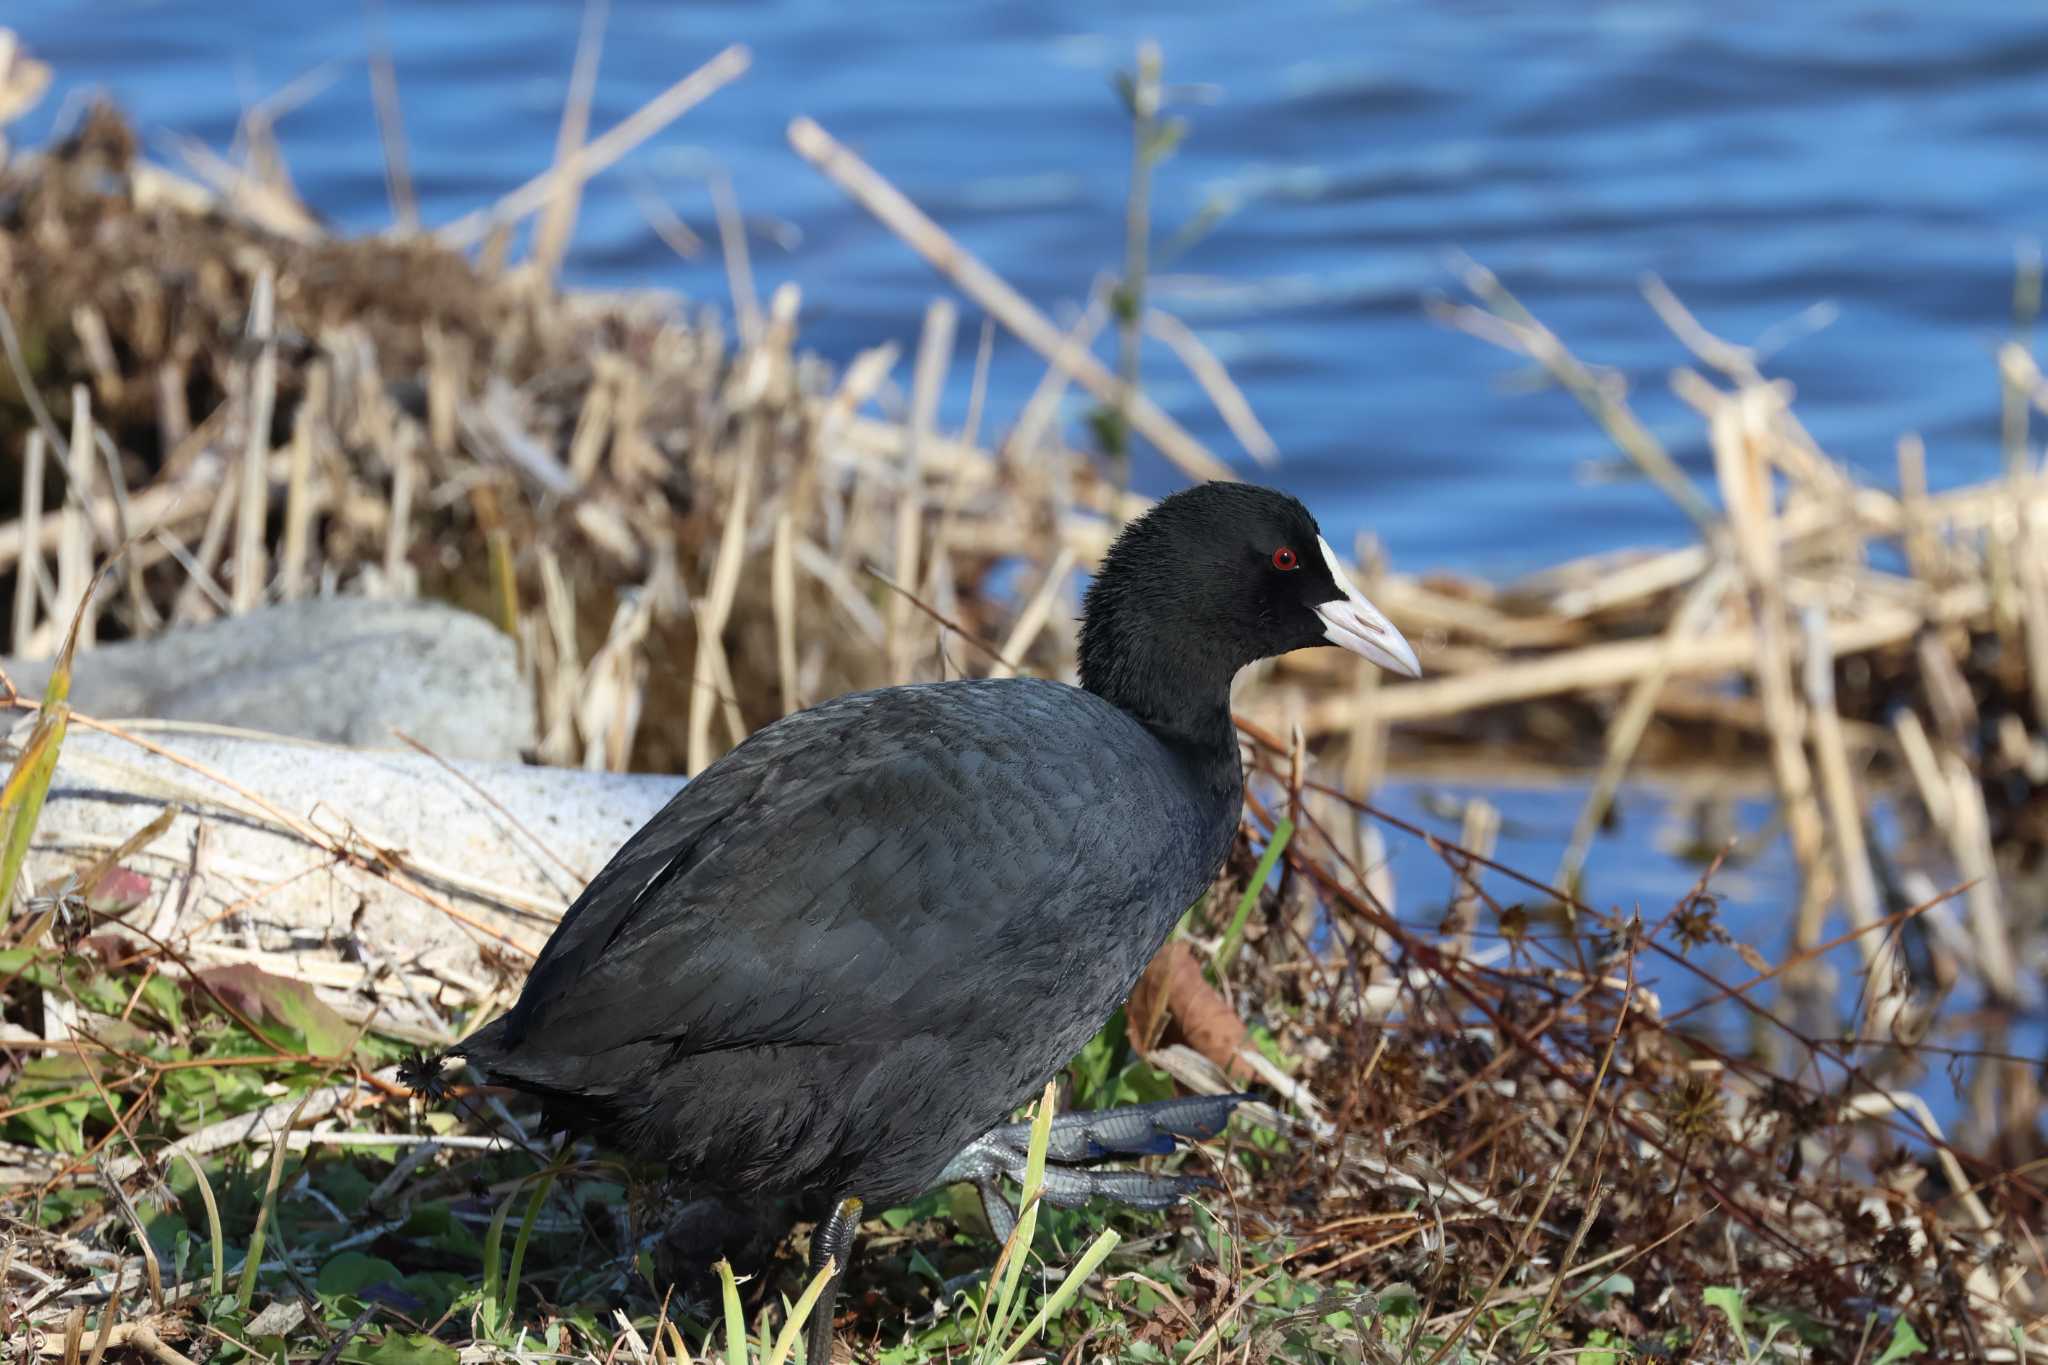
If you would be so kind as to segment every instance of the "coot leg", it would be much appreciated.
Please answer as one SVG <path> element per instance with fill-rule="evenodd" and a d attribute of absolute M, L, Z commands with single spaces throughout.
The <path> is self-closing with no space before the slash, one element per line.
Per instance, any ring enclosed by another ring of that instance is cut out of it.
<path fill-rule="evenodd" d="M 1062 1112 L 1053 1117 L 1046 1158 L 1056 1165 L 1080 1165 L 1121 1157 L 1170 1154 L 1179 1142 L 1211 1139 L 1223 1130 L 1236 1107 L 1252 1096 L 1241 1094 L 1179 1098 L 1102 1110 Z M 945 1168 L 937 1183 L 980 1182 L 997 1171 L 1018 1179 L 1028 1154 L 1031 1123 L 1019 1122 L 997 1126 L 962 1150 Z"/>
<path fill-rule="evenodd" d="M 810 1256 L 810 1278 L 815 1279 L 829 1261 L 834 1263 L 833 1275 L 814 1304 L 808 1326 L 807 1365 L 829 1365 L 834 1334 L 833 1330 L 838 1292 L 850 1259 L 862 1209 L 862 1200 L 847 1196 L 837 1202 L 829 1216 L 818 1223 L 812 1234 Z"/>
<path fill-rule="evenodd" d="M 1250 1096 L 1235 1094 L 1175 1099 L 1098 1111 L 1076 1111 L 1056 1114 L 1049 1133 L 1044 1199 L 1059 1207 L 1075 1207 L 1093 1198 L 1105 1198 L 1138 1208 L 1165 1208 L 1206 1185 L 1193 1177 L 1169 1177 L 1124 1170 L 1088 1170 L 1087 1165 L 1120 1157 L 1169 1154 L 1180 1141 L 1202 1141 L 1224 1130 L 1234 1109 Z M 943 1170 L 938 1184 L 973 1183 L 980 1194 L 985 1214 L 997 1241 L 1006 1241 L 1017 1219 L 1000 1186 L 1003 1178 L 1022 1184 L 1028 1158 L 1031 1124 L 1014 1123 L 999 1126 L 964 1148 Z"/>

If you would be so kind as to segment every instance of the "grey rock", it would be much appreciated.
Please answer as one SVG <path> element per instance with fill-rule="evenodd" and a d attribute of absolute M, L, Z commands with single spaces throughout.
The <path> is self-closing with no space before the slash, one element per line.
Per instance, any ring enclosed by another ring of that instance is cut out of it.
<path fill-rule="evenodd" d="M 77 711 L 102 718 L 146 718 L 210 723 L 360 748 L 399 747 L 393 728 L 402 729 L 442 757 L 513 762 L 535 743 L 535 703 L 512 640 L 481 617 L 434 602 L 330 598 L 285 604 L 141 640 L 100 646 L 76 660 L 71 697 Z M 24 694 L 40 695 L 52 671 L 51 661 L 7 660 L 3 666 Z"/>
<path fill-rule="evenodd" d="M 67 734 L 27 862 L 36 893 L 51 896 L 99 853 L 131 838 L 167 806 L 178 810 L 170 825 L 124 860 L 122 867 L 149 879 L 140 903 L 123 915 L 121 927 L 178 942 L 186 962 L 202 967 L 244 962 L 315 985 L 351 1019 L 374 1002 L 380 1028 L 399 1023 L 448 1042 L 446 1007 L 476 1003 L 515 983 L 587 879 L 683 786 L 681 777 L 435 759 L 407 751 L 362 751 L 298 740 L 249 738 L 178 730 L 160 722 L 135 721 L 134 732 L 156 748 L 147 750 L 121 737 L 75 727 Z"/>

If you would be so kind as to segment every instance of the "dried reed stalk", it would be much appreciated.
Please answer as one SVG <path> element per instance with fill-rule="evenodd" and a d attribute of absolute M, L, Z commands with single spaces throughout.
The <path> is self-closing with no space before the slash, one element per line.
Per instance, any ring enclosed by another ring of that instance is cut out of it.
<path fill-rule="evenodd" d="M 1820 772 L 1821 788 L 1845 906 L 1852 928 L 1868 931 L 1876 927 L 1884 912 L 1864 835 L 1863 814 L 1836 703 L 1833 655 L 1829 652 L 1823 610 L 1811 605 L 1802 612 L 1802 630 L 1806 653 L 1804 684 L 1814 752 Z M 1863 1020 L 1869 1031 L 1882 1034 L 1891 1028 L 1904 1001 L 1904 978 L 1892 935 L 1864 931 L 1855 939 L 1863 958 L 1869 988 L 1863 994 Z M 1803 949 L 1819 941 L 1815 938 L 1797 945 Z"/>
<path fill-rule="evenodd" d="M 1501 663 L 1490 672 L 1461 674 L 1387 686 L 1371 702 L 1375 716 L 1391 723 L 1436 719 L 1537 698 L 1627 685 L 1658 667 L 1667 647 L 1662 640 L 1652 639 L 1602 643 L 1528 660 Z M 1830 646 L 1838 656 L 1869 651 L 1910 641 L 1926 623 L 1966 620 L 1984 610 L 1988 598 L 1980 585 L 1964 584 L 1940 595 L 1923 611 L 1887 607 L 1829 625 Z M 1754 675 L 1760 666 L 1756 638 L 1749 632 L 1724 632 L 1669 649 L 1668 669 L 1672 678 L 1711 674 Z M 1334 695 L 1315 698 L 1304 719 L 1312 735 L 1348 730 L 1360 710 L 1355 697 Z"/>
<path fill-rule="evenodd" d="M 531 259 L 543 278 L 552 279 L 558 274 L 574 232 L 584 178 L 571 169 L 587 135 L 609 5 L 608 0 L 586 0 L 569 86 L 558 131 L 553 167 L 560 189 L 545 206 L 535 237 Z"/>
<path fill-rule="evenodd" d="M 891 184 L 809 118 L 798 118 L 789 125 L 788 137 L 793 147 L 1009 330 L 1105 404 L 1116 405 L 1125 393 L 1121 381 L 1090 354 L 1069 349 L 1060 331 L 1039 310 L 945 232 Z M 1153 402 L 1140 394 L 1129 397 L 1130 425 L 1193 479 L 1231 479 L 1231 470 Z"/>
<path fill-rule="evenodd" d="M 1593 838 L 1604 823 L 1616 792 L 1654 713 L 1670 675 L 1672 659 L 1678 649 L 1703 631 L 1720 612 L 1735 568 L 1725 562 L 1710 569 L 1691 588 L 1666 627 L 1657 664 L 1634 681 L 1620 711 L 1607 727 L 1603 763 L 1580 811 L 1553 880 L 1555 885 L 1570 891 L 1576 886 Z"/>
<path fill-rule="evenodd" d="M 1461 957 L 1471 955 L 1474 923 L 1483 900 L 1481 881 L 1484 859 L 1491 859 L 1500 827 L 1499 810 L 1489 801 L 1476 797 L 1466 801 L 1461 818 L 1460 848 L 1472 856 L 1453 858 L 1457 865 L 1447 924 L 1450 943 Z"/>
<path fill-rule="evenodd" d="M 1930 821 L 1945 838 L 1952 838 L 1955 817 L 1953 796 L 1919 715 L 1910 708 L 1902 707 L 1893 716 L 1893 729 L 1899 750 L 1905 760 Z"/>
<path fill-rule="evenodd" d="M 51 624 L 60 627 L 75 620 L 80 650 L 90 650 L 96 645 L 98 608 L 96 595 L 90 590 L 94 576 L 92 522 L 89 510 L 95 505 L 92 421 L 88 394 L 82 385 L 73 389 L 72 428 L 68 442 L 59 447 L 66 475 L 66 494 L 60 523 L 62 533 L 58 554 L 57 600 Z"/>
<path fill-rule="evenodd" d="M 1497 345 L 1518 352 L 1541 364 L 1585 408 L 1615 443 L 1705 533 L 1719 523 L 1712 507 L 1690 482 L 1665 449 L 1625 404 L 1505 287 L 1492 271 L 1461 257 L 1457 266 L 1466 288 L 1490 310 L 1474 318 L 1474 310 L 1455 307 L 1437 310 L 1443 319 Z"/>
<path fill-rule="evenodd" d="M 724 524 L 707 591 L 695 602 L 696 663 L 688 720 L 688 773 L 694 777 L 717 757 L 710 743 L 711 718 L 723 687 L 729 689 L 730 679 L 721 638 L 737 592 L 744 554 L 756 472 L 752 442 L 742 440 L 733 489 L 724 511 Z"/>
<path fill-rule="evenodd" d="M 797 642 L 797 610 L 794 552 L 795 528 L 792 513 L 785 507 L 776 515 L 774 540 L 771 555 L 771 586 L 777 653 L 777 668 L 782 714 L 788 715 L 801 708 L 801 694 Z"/>
<path fill-rule="evenodd" d="M 249 369 L 244 409 L 244 444 L 241 462 L 232 607 L 238 615 L 260 606 L 266 581 L 269 434 L 273 416 L 277 382 L 277 353 L 275 335 L 275 276 L 267 263 L 257 276 L 249 316 L 248 336 L 259 347 L 253 366 Z"/>
<path fill-rule="evenodd" d="M 1823 829 L 1814 798 L 1795 695 L 1778 542 L 1768 533 L 1772 520 L 1772 495 L 1755 428 L 1758 407 L 1748 391 L 1724 399 L 1715 409 L 1710 424 L 1711 443 L 1736 554 L 1747 581 L 1755 635 L 1756 675 L 1769 729 L 1772 763 L 1802 885 L 1794 941 L 1801 949 L 1819 942 L 1829 893 L 1822 858 Z"/>
<path fill-rule="evenodd" d="M 1994 1002 L 2008 1006 L 2019 999 L 2018 983 L 1996 857 L 1991 843 L 1989 820 L 1979 782 L 1959 755 L 1950 753 L 1945 764 L 1952 814 L 1952 852 L 1960 871 L 1970 882 L 1965 898 L 1977 970 Z"/>
<path fill-rule="evenodd" d="M 389 509 L 385 527 L 382 588 L 385 595 L 398 598 L 414 596 L 409 558 L 411 547 L 415 491 L 419 478 L 419 427 L 409 420 L 400 423 L 388 456 L 392 469 Z"/>
<path fill-rule="evenodd" d="M 744 219 L 729 175 L 720 170 L 709 177 L 709 188 L 719 233 L 722 257 L 742 347 L 756 346 L 762 338 L 761 310 L 753 275 Z"/>
<path fill-rule="evenodd" d="M 1205 392 L 1211 403 L 1246 452 L 1262 464 L 1272 465 L 1279 459 L 1279 447 L 1260 421 L 1243 392 L 1232 379 L 1225 364 L 1200 339 L 1193 330 L 1176 317 L 1157 308 L 1148 308 L 1143 322 L 1146 333 L 1169 347 Z"/>
<path fill-rule="evenodd" d="M 572 180 L 578 184 L 600 173 L 659 131 L 745 72 L 752 58 L 744 45 L 732 45 L 649 101 L 629 117 L 582 147 L 566 163 L 558 164 L 499 199 L 494 205 L 461 217 L 435 233 L 441 242 L 457 251 L 473 247 L 504 226 L 510 225 L 548 204 L 556 195 L 568 192 Z"/>
<path fill-rule="evenodd" d="M 925 444 L 932 438 L 937 422 L 937 411 L 955 340 L 957 311 L 951 301 L 939 297 L 927 307 L 913 374 L 910 416 L 905 435 L 902 470 L 896 485 L 892 574 L 898 583 L 914 586 L 919 580 L 919 556 L 923 525 L 922 468 Z M 915 642 L 912 636 L 912 606 L 909 598 L 900 592 L 891 596 L 888 620 L 889 675 L 898 682 L 910 682 Z"/>
<path fill-rule="evenodd" d="M 287 456 L 288 468 L 284 526 L 280 554 L 280 598 L 285 601 L 295 601 L 305 595 L 314 509 L 313 468 L 317 424 L 323 419 L 328 399 L 329 370 L 324 364 L 309 367 L 306 394 L 294 416 L 292 440 Z"/>
<path fill-rule="evenodd" d="M 16 653 L 24 653 L 35 630 L 40 600 L 44 592 L 45 573 L 39 542 L 40 526 L 43 507 L 47 441 L 41 429 L 31 429 L 25 436 L 21 506 L 20 537 L 27 553 L 17 567 L 13 609 L 12 648 Z"/>
<path fill-rule="evenodd" d="M 1005 677 L 1014 675 L 1017 666 L 1014 661 L 1022 660 L 1043 630 L 1076 559 L 1071 549 L 1062 547 L 1041 583 L 1018 616 L 1010 632 L 1000 647 L 1000 657 L 991 665 L 987 677 Z"/>
<path fill-rule="evenodd" d="M 382 149 L 387 195 L 398 232 L 404 235 L 416 234 L 420 228 L 417 200 L 410 173 L 403 118 L 394 63 L 382 22 L 381 0 L 369 0 L 370 49 L 369 67 L 373 104 Z"/>

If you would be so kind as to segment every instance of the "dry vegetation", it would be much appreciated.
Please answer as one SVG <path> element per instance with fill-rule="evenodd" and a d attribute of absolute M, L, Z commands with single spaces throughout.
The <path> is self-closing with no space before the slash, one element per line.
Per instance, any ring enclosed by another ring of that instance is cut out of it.
<path fill-rule="evenodd" d="M 2023 347 L 2003 352 L 2010 476 L 1992 485 L 1930 495 L 1918 442 L 1901 441 L 1898 492 L 1863 486 L 1811 439 L 1749 352 L 1708 335 L 1653 281 L 1647 296 L 1701 361 L 1672 380 L 1709 427 L 1719 498 L 1694 488 L 1635 419 L 1615 378 L 1585 366 L 1476 265 L 1443 318 L 1537 362 L 1700 524 L 1694 547 L 1577 563 L 1505 587 L 1366 567 L 1367 590 L 1419 645 L 1427 680 L 1388 686 L 1324 651 L 1262 667 L 1241 696 L 1253 788 L 1239 854 L 1131 1006 L 1075 1063 L 1068 1104 L 1094 1105 L 1253 1078 L 1273 1099 L 1192 1163 L 1221 1182 L 1208 1206 L 1166 1219 L 1115 1217 L 1129 1237 L 1047 1329 L 1070 1359 L 1898 1359 L 1911 1352 L 2016 1360 L 2048 1350 L 2048 1269 L 2040 1250 L 2038 1059 L 2006 1055 L 2001 1012 L 2039 990 L 2024 970 L 2048 807 L 2048 501 L 2026 431 L 2048 393 Z M 757 303 L 728 221 L 737 336 L 674 299 L 565 294 L 551 282 L 579 182 L 745 67 L 729 52 L 616 134 L 566 140 L 555 172 L 474 222 L 373 240 L 332 239 L 295 200 L 261 116 L 209 188 L 145 164 L 112 111 L 0 171 L 0 444 L 21 475 L 0 548 L 14 590 L 13 649 L 45 654 L 82 611 L 86 646 L 320 591 L 446 596 L 491 617 L 519 639 L 542 705 L 542 762 L 691 771 L 783 711 L 861 684 L 1009 669 L 1071 674 L 1074 583 L 1137 504 L 1053 420 L 1068 385 L 1085 387 L 1191 473 L 1215 460 L 1088 355 L 1099 309 L 1064 337 L 813 124 L 792 124 L 792 142 L 1049 362 L 1042 391 L 985 447 L 981 375 L 964 432 L 935 427 L 957 311 L 935 302 L 908 362 L 887 342 L 835 372 L 798 352 L 795 291 Z M 117 855 L 12 913 L 0 957 L 8 1051 L 0 1109 L 10 1147 L 0 1334 L 17 1354 L 404 1361 L 716 1354 L 690 1287 L 672 1301 L 682 1337 L 654 1326 L 668 1280 L 638 1249 L 658 1205 L 598 1152 L 544 1150 L 492 1096 L 470 1096 L 459 1123 L 411 1104 L 388 1070 L 406 1040 L 349 1025 L 305 982 L 188 970 L 179 945 L 125 932 Z M 1701 976 L 1693 951 L 1724 943 L 1709 849 L 1697 891 L 1654 915 L 1583 903 L 1571 892 L 1619 780 L 1674 770 L 1769 781 L 1802 875 L 1781 911 L 1788 936 L 1741 949 L 1753 976 L 1703 985 L 1710 1010 L 1668 1008 L 1652 985 Z M 968 1352 L 970 1312 L 939 1286 L 992 1256 L 935 1197 L 878 1223 L 842 1333 L 900 1361 Z M 1492 809 L 1474 802 L 1455 843 L 1366 804 L 1386 770 L 1438 771 L 1470 762 L 1594 776 L 1577 838 L 1536 878 L 1490 861 Z M 1385 868 L 1393 841 L 1416 841 L 1459 879 L 1449 905 L 1401 904 Z M 1969 1095 L 1969 1135 L 1946 1141 L 1911 1087 L 1950 1072 Z M 1047 1211 L 1037 1252 L 1064 1268 L 1106 1214 Z M 798 1289 L 786 1260 L 751 1286 L 756 1307 Z M 534 255 L 507 263 L 510 229 L 539 213 Z M 93 566 L 126 544 L 111 586 L 88 602 Z M 441 999 L 450 1030 L 477 999 Z"/>

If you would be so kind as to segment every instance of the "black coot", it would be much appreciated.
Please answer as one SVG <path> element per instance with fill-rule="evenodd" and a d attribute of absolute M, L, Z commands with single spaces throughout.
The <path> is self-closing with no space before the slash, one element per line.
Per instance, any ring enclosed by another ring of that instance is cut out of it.
<path fill-rule="evenodd" d="M 623 847 L 565 915 L 512 1009 L 453 1048 L 497 1083 L 540 1096 L 550 1122 L 666 1163 L 693 1186 L 742 1200 L 792 1196 L 831 1211 L 813 1242 L 843 1265 L 861 1200 L 881 1208 L 931 1188 L 951 1161 L 1036 1093 L 1106 1020 L 1226 856 L 1239 820 L 1243 781 L 1228 701 L 1233 675 L 1258 658 L 1333 643 L 1408 676 L 1418 671 L 1408 644 L 1345 577 L 1306 508 L 1283 493 L 1215 482 L 1168 497 L 1121 533 L 1086 596 L 1078 688 L 1027 678 L 899 686 L 841 697 L 771 724 L 704 771 Z M 818 1304 L 811 1360 L 828 1358 L 833 1297 Z"/>

